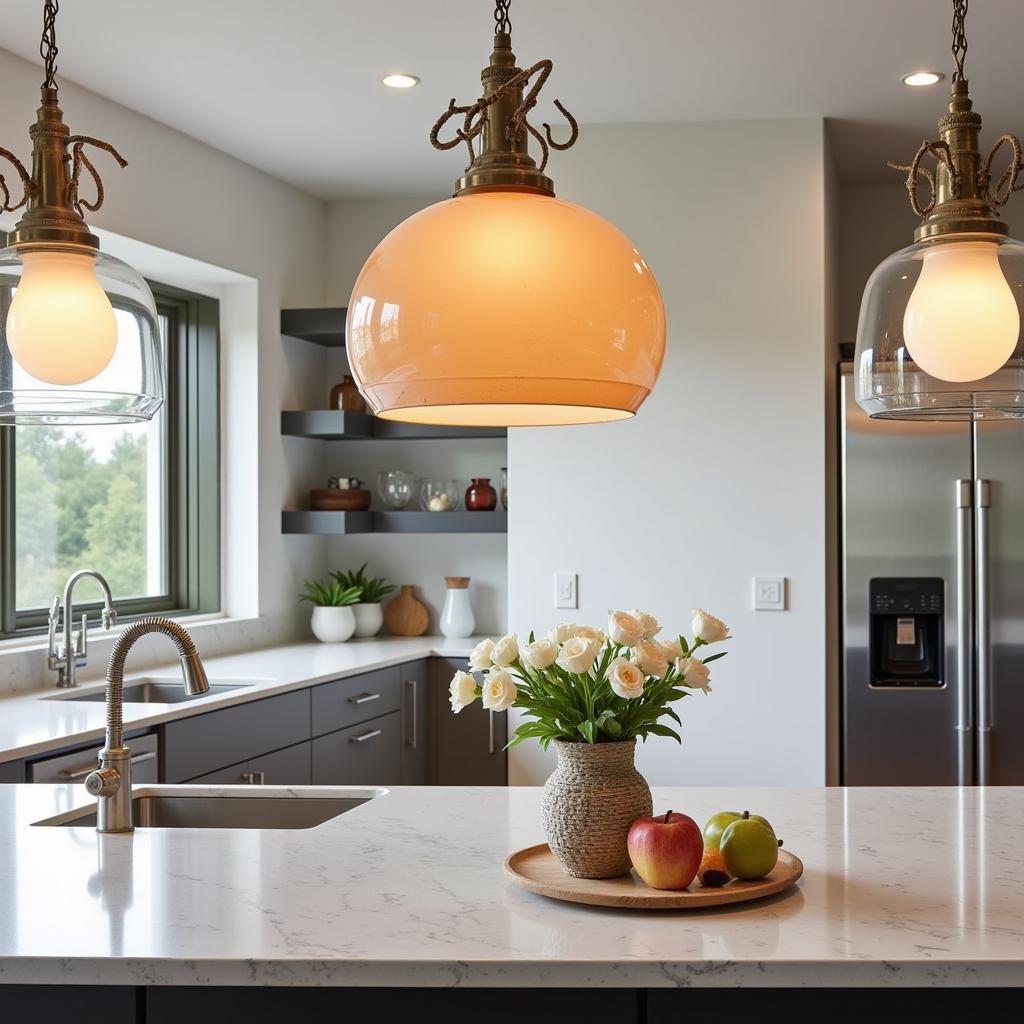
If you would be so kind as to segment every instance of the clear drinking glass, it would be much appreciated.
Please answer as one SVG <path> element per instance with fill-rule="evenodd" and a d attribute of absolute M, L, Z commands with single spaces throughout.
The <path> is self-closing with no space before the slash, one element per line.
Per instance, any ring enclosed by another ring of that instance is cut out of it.
<path fill-rule="evenodd" d="M 406 471 L 393 470 L 378 472 L 378 493 L 387 510 L 401 510 L 406 508 L 412 498 L 414 479 L 413 474 Z"/>
<path fill-rule="evenodd" d="M 500 498 L 502 506 L 506 511 L 508 508 L 508 478 L 507 467 L 501 467 L 500 474 Z"/>

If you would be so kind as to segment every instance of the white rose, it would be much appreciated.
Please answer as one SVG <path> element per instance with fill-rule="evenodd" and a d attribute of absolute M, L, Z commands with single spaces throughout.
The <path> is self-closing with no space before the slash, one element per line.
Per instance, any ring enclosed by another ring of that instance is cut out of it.
<path fill-rule="evenodd" d="M 599 645 L 603 644 L 605 639 L 605 634 L 601 631 L 595 628 L 583 625 L 573 625 L 573 637 L 580 637 L 592 640 L 597 641 Z"/>
<path fill-rule="evenodd" d="M 450 701 L 453 713 L 457 713 L 470 704 L 476 699 L 477 684 L 475 678 L 469 673 L 462 671 L 457 671 L 450 684 Z"/>
<path fill-rule="evenodd" d="M 658 643 L 664 657 L 669 661 L 673 661 L 684 656 L 683 648 L 677 639 Z"/>
<path fill-rule="evenodd" d="M 692 630 L 696 638 L 701 640 L 705 643 L 711 643 L 724 640 L 729 638 L 728 629 L 725 623 L 701 609 L 693 609 Z"/>
<path fill-rule="evenodd" d="M 555 644 L 562 644 L 576 635 L 576 631 L 579 627 L 574 624 L 562 623 L 555 626 L 548 634 L 548 639 Z"/>
<path fill-rule="evenodd" d="M 709 683 L 710 671 L 706 665 L 697 658 L 689 657 L 683 657 L 676 660 L 676 670 L 682 678 L 683 686 L 694 689 L 700 689 L 706 694 L 712 691 Z"/>
<path fill-rule="evenodd" d="M 644 639 L 651 639 L 657 635 L 661 630 L 661 625 L 654 616 L 637 609 L 630 609 L 628 614 L 637 620 L 642 627 Z"/>
<path fill-rule="evenodd" d="M 483 671 L 491 666 L 491 654 L 495 645 L 493 640 L 489 639 L 485 639 L 478 643 L 469 656 L 469 667 L 478 671 Z"/>
<path fill-rule="evenodd" d="M 650 640 L 642 640 L 634 646 L 633 650 L 635 662 L 644 673 L 659 679 L 664 678 L 668 670 L 669 662 L 660 644 Z"/>
<path fill-rule="evenodd" d="M 505 711 L 513 704 L 517 696 L 517 689 L 511 676 L 507 671 L 497 670 L 487 674 L 482 685 L 482 704 L 485 709 L 496 711 Z"/>
<path fill-rule="evenodd" d="M 623 657 L 618 657 L 612 661 L 608 668 L 607 677 L 614 692 L 621 697 L 629 700 L 638 698 L 642 696 L 646 677 L 639 667 Z"/>
<path fill-rule="evenodd" d="M 518 658 L 519 652 L 517 637 L 513 634 L 508 634 L 496 641 L 491 652 L 491 660 L 493 664 L 503 668 L 510 665 Z"/>
<path fill-rule="evenodd" d="M 520 652 L 522 659 L 529 667 L 539 670 L 547 669 L 554 663 L 558 655 L 558 644 L 551 640 L 542 638 L 522 647 Z"/>
<path fill-rule="evenodd" d="M 627 612 L 619 611 L 608 611 L 608 630 L 611 641 L 626 646 L 633 646 L 643 638 L 644 632 L 640 621 Z"/>
<path fill-rule="evenodd" d="M 601 643 L 594 639 L 583 637 L 572 637 L 562 645 L 556 663 L 567 672 L 581 674 L 589 672 L 593 665 L 601 648 Z"/>

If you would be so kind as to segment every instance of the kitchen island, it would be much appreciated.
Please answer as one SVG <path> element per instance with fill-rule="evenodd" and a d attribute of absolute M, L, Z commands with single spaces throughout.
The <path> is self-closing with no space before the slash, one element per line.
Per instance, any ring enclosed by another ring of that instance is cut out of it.
<path fill-rule="evenodd" d="M 81 786 L 0 786 L 0 982 L 11 985 L 383 987 L 387 988 L 535 987 L 637 990 L 710 986 L 1007 986 L 1024 984 L 1024 789 L 657 789 L 654 807 L 682 810 L 701 820 L 718 809 L 747 807 L 770 817 L 789 848 L 804 860 L 805 873 L 795 890 L 763 901 L 690 913 L 605 910 L 556 902 L 515 889 L 502 875 L 505 854 L 541 840 L 539 789 L 396 788 L 314 828 L 297 830 L 138 829 L 132 836 L 98 836 L 89 828 L 41 827 L 33 823 L 90 803 Z"/>

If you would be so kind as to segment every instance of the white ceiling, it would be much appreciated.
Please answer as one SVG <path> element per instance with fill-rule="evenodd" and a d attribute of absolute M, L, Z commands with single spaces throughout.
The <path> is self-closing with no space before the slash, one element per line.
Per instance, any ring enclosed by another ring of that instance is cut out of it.
<path fill-rule="evenodd" d="M 479 94 L 479 72 L 490 51 L 492 3 L 482 0 L 65 0 L 58 19 L 59 74 L 322 197 L 444 194 L 462 168 L 462 149 L 440 154 L 429 145 L 427 133 L 452 96 L 468 103 Z M 521 63 L 551 56 L 556 65 L 540 107 L 559 97 L 582 123 L 827 116 L 842 179 L 847 182 L 892 182 L 899 177 L 885 167 L 886 158 L 908 161 L 943 109 L 951 68 L 948 0 L 513 0 L 513 41 Z M 1023 0 L 976 0 L 968 17 L 967 74 L 989 138 L 1008 130 L 1024 133 L 1024 66 L 1020 59 L 1024 14 Z M 2 0 L 4 48 L 38 63 L 41 0 Z M 902 86 L 900 75 L 920 67 L 942 70 L 948 81 L 927 90 Z M 423 79 L 417 89 L 396 92 L 379 85 L 379 76 L 393 70 L 410 71 Z"/>

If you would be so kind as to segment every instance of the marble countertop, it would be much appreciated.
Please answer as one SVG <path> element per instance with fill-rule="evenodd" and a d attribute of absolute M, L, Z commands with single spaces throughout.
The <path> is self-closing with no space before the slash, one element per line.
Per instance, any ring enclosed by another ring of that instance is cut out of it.
<path fill-rule="evenodd" d="M 746 807 L 767 815 L 807 869 L 796 889 L 764 901 L 697 912 L 610 910 L 554 902 L 516 889 L 502 875 L 505 854 L 541 840 L 539 789 L 397 788 L 311 830 L 281 831 L 138 829 L 133 836 L 97 836 L 91 829 L 34 827 L 33 822 L 89 802 L 81 786 L 0 786 L 0 983 L 218 984 L 426 986 L 993 985 L 1024 984 L 1024 789 L 658 789 L 654 807 L 682 809 L 701 821 L 716 809 Z"/>
<path fill-rule="evenodd" d="M 177 704 L 124 704 L 125 730 L 144 729 L 165 722 L 331 680 L 434 655 L 467 656 L 479 638 L 453 640 L 426 636 L 414 638 L 385 637 L 334 644 L 305 642 L 203 660 L 211 683 L 247 683 L 244 687 Z M 103 689 L 104 683 L 82 684 L 74 690 L 57 690 L 51 683 L 47 689 L 16 692 L 0 698 L 0 763 L 103 738 L 105 714 L 103 703 L 63 699 L 67 696 L 79 696 Z M 165 667 L 126 677 L 126 685 L 141 677 L 180 681 L 180 669 L 176 660 Z M 40 677 L 46 676 L 45 655 L 40 655 Z"/>

